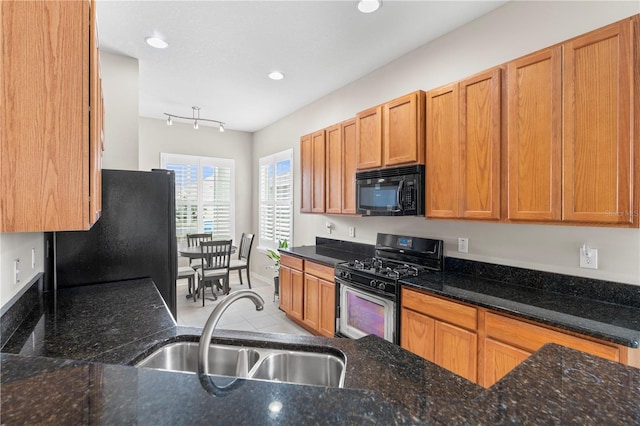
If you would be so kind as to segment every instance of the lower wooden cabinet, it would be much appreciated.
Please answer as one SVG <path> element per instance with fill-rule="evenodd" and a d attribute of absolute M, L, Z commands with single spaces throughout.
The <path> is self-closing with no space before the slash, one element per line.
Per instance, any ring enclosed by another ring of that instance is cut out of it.
<path fill-rule="evenodd" d="M 531 352 L 525 351 L 487 337 L 484 342 L 484 370 L 483 385 L 488 387 L 496 382 L 531 355 Z"/>
<path fill-rule="evenodd" d="M 316 335 L 331 337 L 335 336 L 335 285 L 333 281 L 334 268 L 292 256 L 282 255 L 280 270 L 280 307 L 289 317 Z"/>
<path fill-rule="evenodd" d="M 477 308 L 441 297 L 403 288 L 402 293 L 401 328 L 401 346 L 406 349 L 459 375 L 486 387 L 491 386 L 545 344 L 554 343 L 575 349 L 610 360 L 638 367 L 640 363 L 640 350 L 627 347 L 604 341 L 597 341 L 589 337 L 565 333 L 545 326 L 514 318 L 481 308 Z"/>
<path fill-rule="evenodd" d="M 477 381 L 477 309 L 440 298 L 420 293 L 415 291 L 403 289 L 402 297 L 401 330 L 401 346 L 455 373 L 472 381 Z"/>
<path fill-rule="evenodd" d="M 282 255 L 280 269 L 280 308 L 289 316 L 295 319 L 302 320 L 303 316 L 303 297 L 304 293 L 303 288 L 303 260 L 295 257 Z"/>

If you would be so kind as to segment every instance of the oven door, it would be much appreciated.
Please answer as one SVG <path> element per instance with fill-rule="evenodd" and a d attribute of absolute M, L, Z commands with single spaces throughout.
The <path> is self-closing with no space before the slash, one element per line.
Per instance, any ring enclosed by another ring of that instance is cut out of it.
<path fill-rule="evenodd" d="M 336 311 L 338 316 L 336 323 L 336 335 L 356 339 L 372 334 L 396 344 L 396 305 L 395 301 L 354 287 L 341 280 L 336 280 L 339 286 L 338 306 Z"/>

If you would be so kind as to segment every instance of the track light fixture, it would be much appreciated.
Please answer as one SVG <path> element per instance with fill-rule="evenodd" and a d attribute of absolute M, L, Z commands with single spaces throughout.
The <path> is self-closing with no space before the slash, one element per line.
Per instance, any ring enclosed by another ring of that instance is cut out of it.
<path fill-rule="evenodd" d="M 220 132 L 224 132 L 224 123 L 220 121 L 211 119 L 201 118 L 200 115 L 200 107 L 196 106 L 192 106 L 192 117 L 187 117 L 175 115 L 174 114 L 164 113 L 167 117 L 167 125 L 172 125 L 173 123 L 172 119 L 174 118 L 186 120 L 193 120 L 193 125 L 194 129 L 199 129 L 199 122 L 203 121 L 208 122 L 218 123 Z"/>

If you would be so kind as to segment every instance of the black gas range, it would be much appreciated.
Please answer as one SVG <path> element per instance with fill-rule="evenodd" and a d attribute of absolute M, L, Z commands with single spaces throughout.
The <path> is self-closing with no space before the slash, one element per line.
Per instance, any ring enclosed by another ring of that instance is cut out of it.
<path fill-rule="evenodd" d="M 422 274 L 443 271 L 443 241 L 417 237 L 378 233 L 377 235 L 374 258 L 355 259 L 335 265 L 336 296 L 336 336 L 358 338 L 368 334 L 374 334 L 398 344 L 399 339 L 399 318 L 400 280 Z"/>

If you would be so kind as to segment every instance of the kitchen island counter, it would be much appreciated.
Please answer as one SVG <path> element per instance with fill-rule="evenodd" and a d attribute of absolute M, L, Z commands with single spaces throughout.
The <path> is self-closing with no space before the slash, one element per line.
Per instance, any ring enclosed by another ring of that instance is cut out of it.
<path fill-rule="evenodd" d="M 219 424 L 357 424 L 368 423 L 391 424 L 493 424 L 503 422 L 607 424 L 639 423 L 640 370 L 555 345 L 546 345 L 492 387 L 486 390 L 390 343 L 373 336 L 355 340 L 280 335 L 217 330 L 213 341 L 223 343 L 233 339 L 250 343 L 289 344 L 301 349 L 327 345 L 346 354 L 345 388 L 328 388 L 242 379 L 236 389 L 221 397 L 211 396 L 202 388 L 196 375 L 131 367 L 137 360 L 168 340 L 198 340 L 200 329 L 175 326 L 165 307 L 155 303 L 161 300 L 151 280 L 139 280 L 132 285 L 145 302 L 135 313 L 127 308 L 128 300 L 96 286 L 85 286 L 65 302 L 65 290 L 59 291 L 56 309 L 46 303 L 42 307 L 43 315 L 35 324 L 30 335 L 25 330 L 17 331 L 1 353 L 1 411 L 3 424 L 34 423 L 104 423 L 177 424 L 209 422 Z M 148 318 L 159 315 L 155 329 L 150 322 L 137 332 L 122 325 L 146 314 Z M 90 299 L 110 307 L 106 310 L 92 309 Z M 115 286 L 132 286 L 131 282 L 109 284 Z M 95 291 L 101 292 L 101 298 L 95 298 Z"/>

